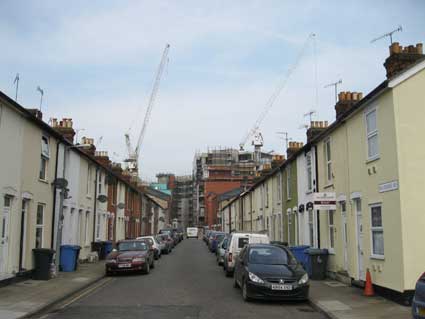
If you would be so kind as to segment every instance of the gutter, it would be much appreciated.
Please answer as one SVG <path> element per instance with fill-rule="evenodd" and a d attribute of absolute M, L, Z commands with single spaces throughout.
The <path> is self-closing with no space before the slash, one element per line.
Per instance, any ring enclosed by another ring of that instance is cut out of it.
<path fill-rule="evenodd" d="M 97 210 L 97 191 L 98 187 L 97 187 L 99 171 L 99 167 L 97 166 L 96 165 L 95 183 L 94 188 L 95 186 L 94 203 L 94 209 L 93 228 L 93 240 L 91 241 L 95 242 L 96 238 L 96 228 Z"/>
<path fill-rule="evenodd" d="M 56 206 L 57 188 L 55 184 L 53 191 L 53 195 L 52 220 L 52 224 L 51 243 L 51 249 L 54 249 L 54 245 L 55 227 L 55 214 Z M 60 140 L 58 141 L 57 142 L 56 156 L 55 169 L 55 181 L 57 178 L 58 165 L 59 153 L 59 147 L 62 142 Z"/>

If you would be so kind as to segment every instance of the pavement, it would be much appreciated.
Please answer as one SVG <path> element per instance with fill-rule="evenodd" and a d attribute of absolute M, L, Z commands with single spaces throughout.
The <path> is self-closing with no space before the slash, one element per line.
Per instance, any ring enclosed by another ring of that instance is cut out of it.
<path fill-rule="evenodd" d="M 311 281 L 310 288 L 310 301 L 316 308 L 325 313 L 332 319 L 377 319 L 381 318 L 390 319 L 412 319 L 410 307 L 403 306 L 379 296 L 367 297 L 363 296 L 363 290 L 359 288 L 349 286 L 337 281 L 325 280 L 323 281 Z"/>
<path fill-rule="evenodd" d="M 31 317 L 42 310 L 55 304 L 79 291 L 92 285 L 104 277 L 104 263 L 100 262 L 95 264 L 80 264 L 77 272 L 60 272 L 56 278 L 46 281 L 32 280 L 28 280 L 0 288 L 0 319 L 14 319 L 18 318 Z"/>
<path fill-rule="evenodd" d="M 247 303 L 243 301 L 240 290 L 233 288 L 233 279 L 225 277 L 222 268 L 216 265 L 215 256 L 209 252 L 202 240 L 186 239 L 174 249 L 170 255 L 165 255 L 155 263 L 155 267 L 149 275 L 130 274 L 104 278 L 104 263 L 81 265 L 79 271 L 71 273 L 61 273 L 58 278 L 47 281 L 35 281 L 31 280 L 0 288 L 0 319 L 23 318 L 65 319 L 78 318 L 139 318 L 150 319 L 235 318 L 253 319 L 261 318 L 322 319 L 327 318 L 338 319 L 374 318 L 399 319 L 410 318 L 410 308 L 398 305 L 381 297 L 363 297 L 361 289 L 350 287 L 332 280 L 312 281 L 310 291 L 310 302 L 274 302 L 256 301 Z"/>

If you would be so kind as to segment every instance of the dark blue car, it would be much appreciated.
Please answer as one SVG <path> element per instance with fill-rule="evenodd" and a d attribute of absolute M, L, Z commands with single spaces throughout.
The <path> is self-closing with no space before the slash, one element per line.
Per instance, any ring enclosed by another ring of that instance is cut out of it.
<path fill-rule="evenodd" d="M 210 236 L 209 248 L 211 252 L 215 253 L 219 242 L 225 237 L 226 233 L 222 232 L 215 232 Z"/>
<path fill-rule="evenodd" d="M 425 318 L 425 273 L 423 273 L 416 283 L 415 293 L 412 304 L 412 312 L 413 318 L 417 319 L 421 319 Z"/>

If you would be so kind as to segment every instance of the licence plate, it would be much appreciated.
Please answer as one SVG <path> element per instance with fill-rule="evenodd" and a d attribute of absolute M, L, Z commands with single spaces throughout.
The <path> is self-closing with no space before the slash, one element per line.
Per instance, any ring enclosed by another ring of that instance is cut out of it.
<path fill-rule="evenodd" d="M 127 263 L 123 264 L 118 264 L 118 268 L 130 268 L 131 267 L 131 263 Z"/>
<path fill-rule="evenodd" d="M 418 315 L 423 316 L 425 316 L 425 308 L 422 308 L 418 307 Z"/>
<path fill-rule="evenodd" d="M 292 290 L 292 286 L 291 285 L 277 284 L 272 284 L 271 289 L 274 290 Z"/>

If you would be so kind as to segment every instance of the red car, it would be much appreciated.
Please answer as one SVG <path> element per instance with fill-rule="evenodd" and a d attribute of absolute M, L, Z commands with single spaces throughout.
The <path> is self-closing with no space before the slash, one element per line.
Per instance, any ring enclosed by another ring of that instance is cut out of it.
<path fill-rule="evenodd" d="M 107 256 L 105 265 L 106 269 L 106 275 L 115 274 L 119 272 L 136 271 L 140 271 L 148 274 L 151 268 L 154 268 L 154 252 L 147 242 L 142 240 L 124 240 L 117 243 L 117 248 L 115 249 Z"/>

